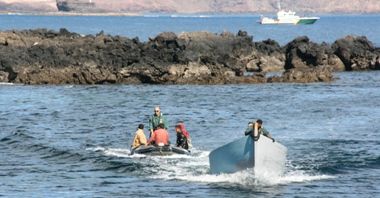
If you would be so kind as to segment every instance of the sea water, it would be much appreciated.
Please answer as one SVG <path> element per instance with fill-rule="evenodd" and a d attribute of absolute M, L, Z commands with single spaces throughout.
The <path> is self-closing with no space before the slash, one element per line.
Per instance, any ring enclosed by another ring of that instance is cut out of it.
<path fill-rule="evenodd" d="M 154 85 L 54 85 L 32 86 L 0 84 L 0 196 L 13 197 L 250 197 L 376 197 L 380 192 L 380 147 L 380 72 L 367 72 L 337 73 L 338 79 L 331 83 L 291 84 L 217 85 L 172 85 L 168 86 Z M 163 31 L 181 32 L 186 31 L 236 32 L 240 29 L 248 31 L 257 40 L 272 38 L 284 44 L 298 35 L 307 35 L 313 40 L 331 42 L 348 34 L 364 35 L 376 43 L 380 43 L 379 30 L 379 16 L 325 16 L 312 26 L 261 26 L 255 23 L 258 17 L 249 16 L 237 17 L 116 17 L 72 16 L 27 16 L 1 15 L 0 30 L 39 28 L 57 29 L 62 28 L 83 34 L 93 34 L 103 30 L 111 35 L 138 36 L 143 41 Z M 273 137 L 289 149 L 285 175 L 274 177 L 264 173 L 254 175 L 251 169 L 232 174 L 211 175 L 209 171 L 208 154 L 214 149 L 242 136 L 249 121 L 260 118 Z M 191 135 L 194 148 L 191 156 L 152 157 L 141 155 L 130 156 L 130 146 L 135 130 L 140 122 L 146 125 L 155 105 L 159 105 L 169 121 L 170 141 L 175 142 L 174 124 L 183 119 Z"/>
<path fill-rule="evenodd" d="M 126 36 L 130 38 L 138 37 L 143 41 L 153 38 L 162 32 L 174 32 L 178 34 L 184 32 L 203 31 L 207 31 L 215 33 L 228 32 L 236 33 L 240 30 L 246 31 L 251 35 L 255 41 L 261 41 L 269 38 L 278 41 L 282 46 L 299 36 L 308 36 L 313 42 L 326 42 L 331 43 L 340 38 L 350 35 L 361 35 L 365 36 L 377 45 L 380 45 L 380 15 L 347 15 L 343 16 L 331 15 L 322 15 L 320 20 L 312 25 L 261 25 L 257 23 L 260 17 L 248 15 L 232 16 L 221 15 L 207 16 L 190 15 L 184 16 L 180 15 L 170 16 L 149 15 L 145 16 L 46 16 L 24 15 L 0 15 L 0 30 L 45 28 L 49 29 L 58 30 L 62 28 L 85 35 L 88 34 L 96 34 L 102 31 L 107 34 Z"/>
<path fill-rule="evenodd" d="M 331 83 L 235 85 L 173 85 L 169 86 L 151 85 L 122 85 L 50 86 L 0 85 L 0 157 L 0 195 L 19 197 L 139 197 L 143 196 L 164 197 L 269 197 L 295 197 L 374 197 L 379 194 L 380 154 L 379 148 L 380 142 L 380 72 L 375 72 L 338 73 L 339 80 Z M 244 135 L 244 130 L 248 122 L 260 117 L 273 137 L 288 148 L 286 172 L 283 176 L 269 176 L 264 173 L 254 175 L 250 169 L 232 174 L 211 175 L 209 171 L 208 153 L 214 149 Z M 147 123 L 155 105 L 159 105 L 169 121 L 170 141 L 175 142 L 174 124 L 179 120 L 184 121 L 191 135 L 194 148 L 191 156 L 150 157 L 143 155 L 130 155 L 130 145 L 138 123 Z"/>

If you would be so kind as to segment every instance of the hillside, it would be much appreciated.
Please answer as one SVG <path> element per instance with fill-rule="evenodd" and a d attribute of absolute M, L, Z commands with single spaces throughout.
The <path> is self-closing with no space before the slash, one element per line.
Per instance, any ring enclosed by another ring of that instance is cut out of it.
<path fill-rule="evenodd" d="M 105 11 L 112 12 L 122 12 L 145 13 L 159 12 L 168 13 L 262 13 L 275 12 L 277 8 L 277 0 L 199 0 L 124 0 L 91 0 L 96 3 L 97 7 Z M 326 13 L 380 13 L 380 0 L 348 0 L 344 1 L 340 0 L 282 0 L 281 3 L 282 7 L 286 9 L 291 9 L 300 12 L 311 13 L 309 12 Z M 45 12 L 53 12 L 57 11 L 55 0 L 0 0 L 0 11 L 12 11 Z"/>

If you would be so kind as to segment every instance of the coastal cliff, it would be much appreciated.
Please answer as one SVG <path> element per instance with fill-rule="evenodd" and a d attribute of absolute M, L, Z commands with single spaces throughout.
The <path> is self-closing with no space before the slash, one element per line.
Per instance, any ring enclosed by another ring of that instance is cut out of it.
<path fill-rule="evenodd" d="M 96 4 L 96 9 L 91 9 L 92 11 L 103 12 L 126 13 L 135 13 L 139 14 L 152 13 L 182 13 L 186 14 L 207 13 L 211 14 L 216 13 L 228 13 L 232 14 L 245 13 L 276 13 L 278 0 L 237 0 L 233 1 L 227 0 L 168 0 L 164 1 L 160 0 L 126 0 L 122 1 L 118 0 L 91 0 Z M 317 1 L 309 0 L 281 0 L 281 6 L 285 9 L 290 9 L 302 13 L 308 13 L 312 12 L 319 13 L 380 13 L 380 1 L 376 0 L 348 0 L 344 1 L 338 0 L 321 0 Z M 56 0 L 0 0 L 0 11 L 33 12 L 57 12 Z"/>
<path fill-rule="evenodd" d="M 206 32 L 192 32 L 179 34 L 164 32 L 146 42 L 142 42 L 137 38 L 106 35 L 101 32 L 96 35 L 88 35 L 84 36 L 62 29 L 58 32 L 44 29 L 0 32 L 0 82 L 35 84 L 90 84 L 121 83 L 134 84 L 138 83 L 159 84 L 217 84 L 240 83 L 293 82 L 327 82 L 333 80 L 333 71 L 380 70 L 380 50 L 364 37 L 348 36 L 338 40 L 331 45 L 324 43 L 320 44 L 312 42 L 306 37 L 298 37 L 283 47 L 273 40 L 253 42 L 252 37 L 242 30 L 235 35 L 228 32 L 217 34 Z M 268 75 L 275 71 L 279 75 Z"/>

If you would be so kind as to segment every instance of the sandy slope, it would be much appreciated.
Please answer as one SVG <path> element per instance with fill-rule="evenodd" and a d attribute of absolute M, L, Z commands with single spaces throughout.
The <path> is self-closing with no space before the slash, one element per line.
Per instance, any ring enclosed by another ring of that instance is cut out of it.
<path fill-rule="evenodd" d="M 277 9 L 277 0 L 91 0 L 96 2 L 97 6 L 108 11 L 115 12 L 155 12 L 188 13 L 217 12 L 235 13 L 240 12 L 254 12 L 258 13 L 273 12 Z M 317 12 L 321 13 L 342 12 L 376 13 L 380 12 L 380 0 L 293 0 L 282 0 L 282 6 L 287 9 L 292 9 L 301 12 Z M 56 11 L 55 0 L 0 0 L 0 10 L 31 11 Z"/>

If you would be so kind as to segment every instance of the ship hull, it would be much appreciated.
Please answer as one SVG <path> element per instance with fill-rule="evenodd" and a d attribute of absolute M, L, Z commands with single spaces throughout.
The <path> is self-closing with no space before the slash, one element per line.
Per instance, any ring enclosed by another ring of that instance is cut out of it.
<path fill-rule="evenodd" d="M 291 19 L 281 20 L 269 18 L 265 17 L 259 21 L 260 24 L 267 25 L 274 25 L 285 24 L 302 25 L 306 25 L 313 24 L 320 18 L 316 17 L 301 18 Z"/>
<path fill-rule="evenodd" d="M 316 18 L 302 18 L 296 23 L 298 24 L 302 24 L 306 25 L 310 24 L 314 24 L 319 18 L 315 17 Z"/>

